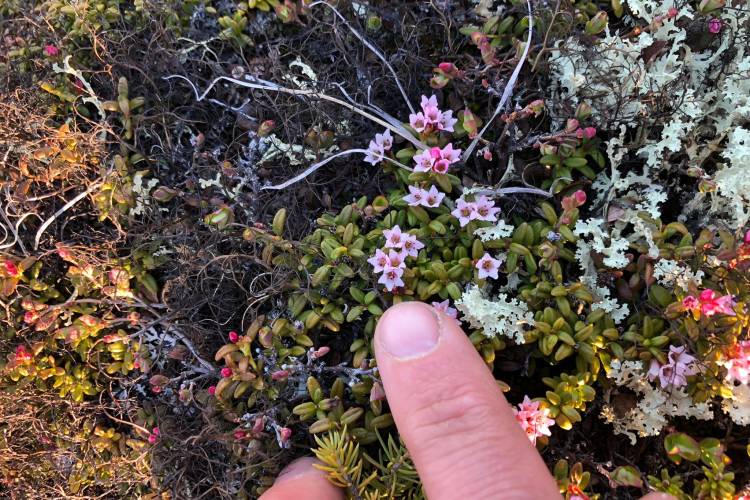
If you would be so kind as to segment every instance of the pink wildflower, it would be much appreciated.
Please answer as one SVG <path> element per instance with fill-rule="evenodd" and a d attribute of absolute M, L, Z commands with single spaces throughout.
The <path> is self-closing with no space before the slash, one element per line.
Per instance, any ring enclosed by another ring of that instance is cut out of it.
<path fill-rule="evenodd" d="M 512 408 L 516 419 L 524 431 L 531 442 L 535 444 L 537 439 L 542 436 L 551 436 L 550 427 L 555 424 L 555 421 L 549 417 L 549 410 L 545 408 L 540 410 L 539 405 L 541 404 L 537 401 L 531 401 L 528 396 L 525 396 L 523 402 L 518 405 L 518 409 Z"/>
<path fill-rule="evenodd" d="M 52 44 L 49 44 L 44 47 L 44 51 L 47 56 L 50 57 L 55 57 L 59 55 L 60 51 L 58 47 Z"/>
<path fill-rule="evenodd" d="M 431 306 L 432 305 L 436 310 L 440 311 L 450 318 L 457 319 L 457 309 L 450 307 L 449 298 L 441 302 L 432 302 Z"/>
<path fill-rule="evenodd" d="M 234 343 L 238 342 L 239 338 L 239 334 L 235 331 L 230 331 L 228 335 L 229 341 L 233 343 Z"/>
<path fill-rule="evenodd" d="M 373 165 L 380 163 L 384 159 L 385 151 L 382 145 L 378 145 L 374 140 L 371 140 L 369 145 L 365 156 L 364 161 Z"/>
<path fill-rule="evenodd" d="M 393 291 L 395 288 L 404 286 L 404 282 L 401 278 L 403 275 L 404 270 L 400 267 L 395 267 L 387 266 L 377 283 L 383 284 L 388 291 Z"/>
<path fill-rule="evenodd" d="M 418 132 L 429 132 L 433 130 L 452 132 L 454 131 L 454 125 L 459 121 L 453 117 L 451 109 L 443 112 L 439 109 L 436 96 L 433 95 L 429 97 L 422 96 L 421 101 L 421 111 L 410 115 L 409 120 L 410 126 Z"/>
<path fill-rule="evenodd" d="M 750 340 L 740 341 L 732 350 L 724 364 L 727 369 L 727 380 L 744 384 L 750 384 Z"/>
<path fill-rule="evenodd" d="M 427 122 L 423 112 L 419 112 L 415 114 L 410 114 L 409 118 L 410 126 L 416 131 L 421 133 L 425 130 L 427 126 Z"/>
<path fill-rule="evenodd" d="M 713 18 L 709 20 L 708 25 L 708 31 L 713 34 L 717 34 L 721 32 L 722 28 L 723 25 L 721 20 L 717 18 Z"/>
<path fill-rule="evenodd" d="M 583 129 L 583 136 L 587 139 L 591 139 L 596 136 L 597 131 L 595 127 L 587 127 Z"/>
<path fill-rule="evenodd" d="M 477 219 L 476 205 L 472 202 L 466 202 L 463 197 L 462 197 L 457 200 L 455 209 L 450 213 L 459 220 L 460 227 L 466 226 L 471 220 Z"/>
<path fill-rule="evenodd" d="M 373 266 L 373 271 L 376 273 L 382 272 L 385 267 L 388 263 L 388 255 L 380 249 L 377 249 L 375 255 L 366 261 Z"/>
<path fill-rule="evenodd" d="M 699 296 L 700 306 L 700 313 L 708 317 L 710 317 L 718 313 L 725 314 L 731 316 L 737 315 L 733 309 L 735 305 L 732 295 L 718 296 L 714 290 L 706 289 L 701 292 Z"/>
<path fill-rule="evenodd" d="M 662 390 L 671 386 L 677 388 L 687 385 L 686 377 L 696 374 L 698 370 L 695 357 L 686 353 L 686 346 L 677 347 L 672 345 L 668 356 L 668 361 L 664 364 L 659 363 L 657 359 L 652 359 L 648 373 L 649 380 L 653 381 L 658 377 Z"/>
<path fill-rule="evenodd" d="M 453 118 L 453 113 L 451 109 L 446 111 L 442 112 L 437 122 L 437 126 L 438 130 L 449 132 L 454 132 L 454 126 L 458 121 L 458 119 Z"/>
<path fill-rule="evenodd" d="M 403 197 L 402 199 L 407 202 L 411 206 L 417 206 L 422 205 L 427 194 L 425 190 L 416 186 L 408 186 L 409 191 L 409 195 Z"/>
<path fill-rule="evenodd" d="M 405 267 L 404 261 L 404 256 L 402 252 L 398 252 L 391 250 L 388 255 L 388 263 L 386 267 L 394 267 L 401 268 Z"/>
<path fill-rule="evenodd" d="M 495 203 L 484 195 L 480 195 L 474 202 L 476 213 L 476 219 L 482 221 L 494 222 L 498 220 L 496 214 L 500 209 L 495 207 Z"/>
<path fill-rule="evenodd" d="M 424 248 L 425 245 L 418 240 L 415 235 L 408 234 L 404 234 L 403 237 L 402 255 L 413 257 L 417 257 L 420 249 Z"/>
<path fill-rule="evenodd" d="M 481 259 L 478 260 L 475 266 L 478 270 L 478 275 L 480 279 L 484 279 L 490 277 L 494 279 L 498 279 L 498 272 L 501 262 L 500 260 L 494 258 L 485 252 Z"/>
<path fill-rule="evenodd" d="M 214 396 L 216 391 L 216 386 L 214 385 L 212 385 L 208 387 L 208 391 L 207 389 L 209 395 Z"/>
<path fill-rule="evenodd" d="M 698 310 L 700 307 L 700 301 L 695 297 L 691 295 L 687 295 L 682 301 L 682 305 L 688 310 Z"/>
<path fill-rule="evenodd" d="M 223 378 L 227 378 L 232 376 L 233 372 L 231 368 L 227 367 L 225 367 L 221 369 L 220 374 Z"/>
<path fill-rule="evenodd" d="M 402 232 L 399 225 L 395 225 L 392 229 L 383 231 L 383 234 L 386 239 L 385 248 L 395 248 L 400 249 L 402 246 Z"/>
<path fill-rule="evenodd" d="M 442 202 L 445 196 L 445 193 L 439 192 L 433 184 L 430 189 L 430 190 L 425 192 L 425 196 L 422 205 L 429 208 L 435 208 L 439 206 Z"/>
<path fill-rule="evenodd" d="M 433 166 L 434 160 L 430 153 L 430 150 L 426 150 L 412 157 L 416 164 L 413 171 L 420 172 L 427 172 L 431 171 Z"/>

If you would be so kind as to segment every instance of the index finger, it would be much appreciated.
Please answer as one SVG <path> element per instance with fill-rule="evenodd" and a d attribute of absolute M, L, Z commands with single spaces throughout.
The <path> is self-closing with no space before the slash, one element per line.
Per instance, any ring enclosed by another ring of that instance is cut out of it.
<path fill-rule="evenodd" d="M 388 310 L 378 323 L 375 336 L 375 351 L 380 373 L 395 422 L 420 474 L 427 496 L 432 500 L 464 498 L 501 499 L 560 499 L 556 484 L 540 456 L 518 424 L 511 409 L 486 365 L 457 323 L 426 304 L 410 302 L 397 305 Z"/>

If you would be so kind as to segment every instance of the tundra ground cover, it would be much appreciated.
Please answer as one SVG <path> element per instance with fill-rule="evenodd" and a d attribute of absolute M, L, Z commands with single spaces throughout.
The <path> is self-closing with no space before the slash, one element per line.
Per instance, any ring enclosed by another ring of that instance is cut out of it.
<path fill-rule="evenodd" d="M 299 455 L 315 453 L 352 498 L 422 498 L 419 481 L 390 416 L 370 346 L 375 326 L 386 307 L 405 300 L 424 300 L 459 320 L 516 408 L 517 419 L 549 464 L 566 498 L 635 498 L 652 489 L 684 498 L 738 498 L 750 483 L 750 348 L 748 307 L 750 254 L 750 7 L 743 1 L 390 2 L 49 0 L 5 3 L 0 8 L 2 96 L 0 295 L 2 314 L 0 406 L 1 489 L 11 497 L 60 496 L 257 498 L 284 465 Z"/>

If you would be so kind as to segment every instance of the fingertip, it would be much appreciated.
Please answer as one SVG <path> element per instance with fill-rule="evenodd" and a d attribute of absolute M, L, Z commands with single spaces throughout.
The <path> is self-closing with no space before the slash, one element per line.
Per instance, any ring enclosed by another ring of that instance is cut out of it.
<path fill-rule="evenodd" d="M 325 473 L 314 466 L 320 462 L 311 457 L 303 457 L 292 462 L 282 470 L 271 488 L 261 495 L 259 500 L 297 500 L 302 498 L 312 500 L 343 500 L 343 492 L 328 481 Z"/>

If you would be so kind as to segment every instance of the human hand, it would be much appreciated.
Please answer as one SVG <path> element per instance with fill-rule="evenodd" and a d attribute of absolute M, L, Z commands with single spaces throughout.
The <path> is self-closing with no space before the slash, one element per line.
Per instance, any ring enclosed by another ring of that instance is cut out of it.
<path fill-rule="evenodd" d="M 457 322 L 423 303 L 409 302 L 391 307 L 378 322 L 374 343 L 379 372 L 396 425 L 420 475 L 427 497 L 431 500 L 484 499 L 560 499 L 558 487 L 539 454 L 518 424 L 496 381 Z M 345 493 L 326 480 L 325 473 L 313 467 L 315 459 L 303 458 L 292 463 L 281 473 L 272 487 L 261 496 L 261 500 L 341 500 Z M 659 493 L 650 493 L 643 500 L 666 500 L 674 497 Z"/>

